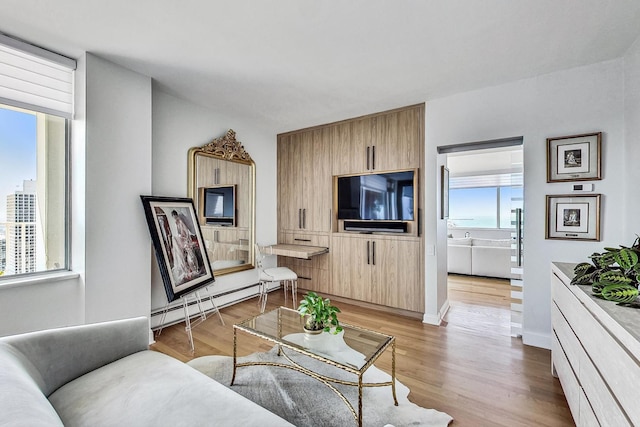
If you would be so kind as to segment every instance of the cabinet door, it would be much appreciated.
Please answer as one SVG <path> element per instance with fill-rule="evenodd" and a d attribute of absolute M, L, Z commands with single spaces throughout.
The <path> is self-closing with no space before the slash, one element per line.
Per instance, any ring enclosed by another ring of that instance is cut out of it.
<path fill-rule="evenodd" d="M 302 228 L 306 231 L 312 231 L 329 232 L 331 225 L 331 217 L 330 213 L 332 197 L 331 153 L 330 129 L 325 127 L 301 135 L 301 172 L 303 182 L 302 191 Z"/>
<path fill-rule="evenodd" d="M 375 123 L 373 136 L 370 162 L 375 171 L 386 171 L 413 168 L 418 168 L 420 163 L 420 123 L 419 116 L 422 108 L 412 108 L 375 117 Z"/>
<path fill-rule="evenodd" d="M 368 249 L 367 244 L 371 240 L 358 238 L 338 236 L 332 237 L 331 256 L 331 267 L 332 273 L 331 290 L 331 294 L 359 300 L 363 300 L 371 279 L 371 268 L 370 259 L 368 265 Z"/>
<path fill-rule="evenodd" d="M 420 245 L 418 240 L 374 240 L 373 267 L 368 300 L 374 303 L 414 311 L 421 311 L 424 306 L 424 291 L 420 286 Z"/>
<path fill-rule="evenodd" d="M 367 154 L 371 150 L 373 130 L 373 118 L 363 118 L 360 119 L 336 125 L 332 132 L 332 143 L 333 147 L 332 152 L 333 175 L 341 175 L 359 173 L 365 172 L 371 168 Z"/>
<path fill-rule="evenodd" d="M 293 134 L 279 137 L 278 146 L 278 216 L 279 228 L 282 230 L 296 230 L 300 228 L 302 220 L 302 190 L 303 182 L 301 178 L 302 165 L 300 161 L 302 154 L 299 134 Z"/>

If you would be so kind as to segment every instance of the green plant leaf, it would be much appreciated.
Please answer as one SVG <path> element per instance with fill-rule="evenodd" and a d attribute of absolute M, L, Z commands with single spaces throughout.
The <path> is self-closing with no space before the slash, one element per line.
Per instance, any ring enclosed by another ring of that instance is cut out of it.
<path fill-rule="evenodd" d="M 575 272 L 576 276 L 581 276 L 587 273 L 591 272 L 595 270 L 595 266 L 589 263 L 583 262 L 584 263 L 579 263 L 574 269 L 574 274 Z"/>
<path fill-rule="evenodd" d="M 626 285 L 608 285 L 603 288 L 601 293 L 602 297 L 609 301 L 613 301 L 621 303 L 629 303 L 635 301 L 637 298 L 639 293 L 638 289 L 632 286 Z"/>
<path fill-rule="evenodd" d="M 603 272 L 599 276 L 599 282 L 604 284 L 605 286 L 610 285 L 630 285 L 633 283 L 633 279 L 629 278 L 622 272 L 618 270 L 612 270 Z"/>
<path fill-rule="evenodd" d="M 569 284 L 574 285 L 587 285 L 593 283 L 595 280 L 596 273 L 594 267 L 594 271 L 574 277 Z"/>
<path fill-rule="evenodd" d="M 622 249 L 615 254 L 616 263 L 625 270 L 628 270 L 638 264 L 638 254 L 634 251 L 630 249 Z"/>
<path fill-rule="evenodd" d="M 602 296 L 602 290 L 604 289 L 605 285 L 599 282 L 594 282 L 592 285 L 592 293 L 596 296 Z"/>

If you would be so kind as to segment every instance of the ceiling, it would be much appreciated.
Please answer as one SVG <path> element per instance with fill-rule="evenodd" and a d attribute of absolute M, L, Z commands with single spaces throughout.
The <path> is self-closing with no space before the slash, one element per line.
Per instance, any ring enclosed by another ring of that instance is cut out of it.
<path fill-rule="evenodd" d="M 484 149 L 460 152 L 447 154 L 447 167 L 450 171 L 451 177 L 468 176 L 472 176 L 518 172 L 522 172 L 523 160 L 523 147 L 521 145 L 513 147 L 508 147 Z"/>
<path fill-rule="evenodd" d="M 55 0 L 1 0 L 0 5 L 0 31 L 75 58 L 87 51 L 150 77 L 161 90 L 219 112 L 250 119 L 258 126 L 282 132 L 421 102 L 448 95 L 620 57 L 640 35 L 640 0 L 324 0 L 227 0 Z"/>

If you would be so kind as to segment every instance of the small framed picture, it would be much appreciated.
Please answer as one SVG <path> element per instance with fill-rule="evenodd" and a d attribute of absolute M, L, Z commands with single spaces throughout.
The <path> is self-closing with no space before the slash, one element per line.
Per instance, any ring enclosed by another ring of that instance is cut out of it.
<path fill-rule="evenodd" d="M 441 168 L 441 219 L 449 219 L 449 170 L 443 165 Z"/>
<path fill-rule="evenodd" d="M 159 268 L 163 280 L 168 302 L 174 301 L 184 295 L 195 291 L 213 282 L 214 278 L 205 247 L 199 223 L 194 206 L 193 200 L 189 198 L 181 198 L 146 196 L 141 197 Z"/>
<path fill-rule="evenodd" d="M 586 134 L 554 138 L 547 138 L 547 182 L 558 182 L 588 180 L 601 180 L 601 132 Z"/>
<path fill-rule="evenodd" d="M 600 194 L 592 195 L 546 195 L 546 239 L 583 240 L 600 241 Z"/>

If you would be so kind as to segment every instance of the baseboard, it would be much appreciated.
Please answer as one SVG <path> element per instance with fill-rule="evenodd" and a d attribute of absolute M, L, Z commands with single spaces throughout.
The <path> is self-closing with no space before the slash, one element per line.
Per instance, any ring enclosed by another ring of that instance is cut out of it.
<path fill-rule="evenodd" d="M 552 346 L 552 340 L 550 334 L 544 334 L 528 332 L 525 330 L 522 335 L 523 344 L 530 346 L 547 349 L 550 350 Z"/>
<path fill-rule="evenodd" d="M 443 304 L 440 309 L 437 315 L 429 315 L 425 313 L 423 317 L 423 323 L 439 326 L 441 325 L 444 317 L 448 311 L 450 307 L 448 298 Z"/>

